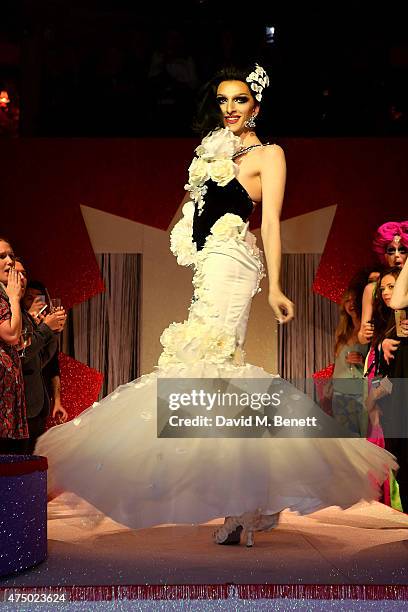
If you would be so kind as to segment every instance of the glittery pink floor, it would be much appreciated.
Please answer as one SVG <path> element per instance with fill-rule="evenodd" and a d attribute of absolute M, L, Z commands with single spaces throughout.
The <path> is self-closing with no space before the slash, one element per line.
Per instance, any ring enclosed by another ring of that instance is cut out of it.
<path fill-rule="evenodd" d="M 238 583 L 313 584 L 408 584 L 408 517 L 379 503 L 362 504 L 345 511 L 332 508 L 304 517 L 288 512 L 283 513 L 279 527 L 271 533 L 256 533 L 255 548 L 218 546 L 212 543 L 213 524 L 194 526 L 162 526 L 151 529 L 132 531 L 96 513 L 91 507 L 74 497 L 66 495 L 58 498 L 49 505 L 48 535 L 49 539 L 49 556 L 47 561 L 23 574 L 0 581 L 0 586 L 24 586 L 81 585 Z"/>

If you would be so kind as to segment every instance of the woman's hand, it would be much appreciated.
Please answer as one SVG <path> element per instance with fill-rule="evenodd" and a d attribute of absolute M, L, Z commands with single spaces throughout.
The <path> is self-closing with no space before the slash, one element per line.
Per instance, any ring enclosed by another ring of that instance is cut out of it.
<path fill-rule="evenodd" d="M 66 422 L 68 418 L 68 414 L 60 402 L 55 402 L 52 414 L 52 417 L 58 424 Z"/>
<path fill-rule="evenodd" d="M 41 309 L 45 306 L 45 302 L 42 300 L 41 296 L 36 296 L 33 300 L 32 304 L 28 312 L 32 317 L 37 318 L 41 317 L 41 315 L 39 316 L 38 314 Z"/>
<path fill-rule="evenodd" d="M 359 352 L 355 351 L 350 351 L 347 355 L 345 359 L 346 362 L 350 364 L 360 365 L 364 365 L 364 359 L 363 355 Z"/>
<path fill-rule="evenodd" d="M 362 337 L 358 339 L 364 340 L 366 343 L 370 342 L 373 336 L 374 332 L 374 325 L 370 322 L 372 321 L 367 321 L 363 323 L 362 323 L 359 334 Z"/>
<path fill-rule="evenodd" d="M 269 292 L 269 303 L 279 323 L 283 324 L 288 322 L 294 318 L 294 305 L 283 293 L 280 289 Z"/>
<path fill-rule="evenodd" d="M 398 349 L 400 342 L 400 341 L 388 338 L 387 338 L 383 340 L 382 345 L 382 349 L 384 357 L 385 360 L 388 365 L 393 358 L 394 360 L 394 352 Z"/>
<path fill-rule="evenodd" d="M 23 288 L 21 283 L 20 274 L 13 267 L 9 271 L 6 292 L 10 300 L 19 301 L 23 294 Z"/>

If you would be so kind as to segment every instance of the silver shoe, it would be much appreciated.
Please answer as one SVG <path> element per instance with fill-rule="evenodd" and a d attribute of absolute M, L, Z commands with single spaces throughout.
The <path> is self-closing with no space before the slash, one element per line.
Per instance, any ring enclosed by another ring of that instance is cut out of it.
<path fill-rule="evenodd" d="M 231 516 L 226 518 L 224 524 L 215 531 L 213 535 L 215 542 L 219 544 L 239 544 L 241 532 L 244 531 L 246 539 L 246 546 L 251 548 L 254 544 L 254 532 L 259 531 L 269 531 L 275 528 L 278 524 L 280 512 L 270 515 L 263 515 L 260 510 L 253 512 L 248 512 L 238 516 Z"/>

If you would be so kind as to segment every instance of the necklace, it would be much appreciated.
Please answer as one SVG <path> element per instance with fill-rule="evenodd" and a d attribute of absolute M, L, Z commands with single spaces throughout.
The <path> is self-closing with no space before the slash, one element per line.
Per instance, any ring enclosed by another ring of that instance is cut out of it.
<path fill-rule="evenodd" d="M 232 159 L 234 159 L 240 156 L 245 154 L 251 150 L 255 148 L 260 147 L 266 146 L 270 143 L 267 143 L 263 144 L 257 144 L 251 145 L 235 152 L 232 156 Z"/>

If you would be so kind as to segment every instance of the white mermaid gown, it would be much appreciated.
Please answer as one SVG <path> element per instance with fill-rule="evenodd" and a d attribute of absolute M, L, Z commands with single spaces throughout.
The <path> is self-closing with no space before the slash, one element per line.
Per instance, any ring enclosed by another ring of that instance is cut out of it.
<path fill-rule="evenodd" d="M 249 197 L 232 174 L 228 180 L 228 171 L 236 170 L 230 156 L 237 144 L 228 129 L 219 131 L 203 142 L 190 169 L 190 189 L 193 200 L 183 208 L 184 216 L 172 232 L 171 247 L 181 264 L 194 264 L 194 298 L 186 322 L 170 325 L 161 336 L 163 351 L 154 372 L 122 386 L 69 422 L 50 429 L 38 441 L 35 452 L 49 458 L 48 480 L 50 496 L 67 490 L 88 501 L 113 519 L 134 529 L 169 523 L 201 523 L 215 518 L 241 514 L 259 509 L 264 514 L 275 514 L 286 507 L 303 514 L 328 506 L 348 507 L 361 500 L 378 499 L 378 484 L 384 481 L 390 469 L 398 467 L 389 453 L 363 439 L 269 438 L 157 438 L 157 378 L 275 378 L 260 367 L 239 362 L 252 299 L 257 292 L 263 269 L 261 258 L 245 222 L 251 211 Z M 205 246 L 198 251 L 193 241 Z"/>

